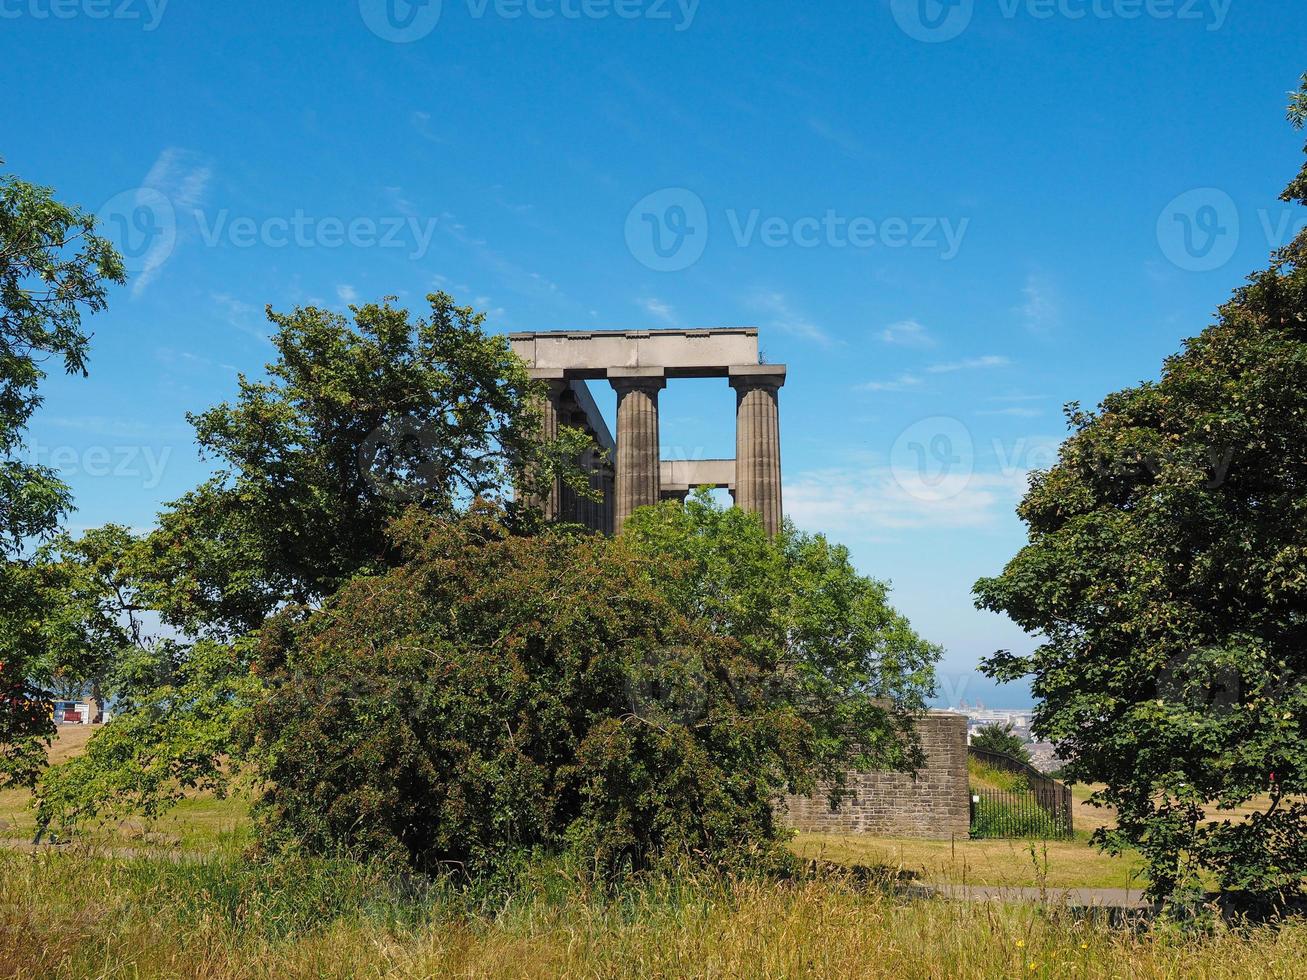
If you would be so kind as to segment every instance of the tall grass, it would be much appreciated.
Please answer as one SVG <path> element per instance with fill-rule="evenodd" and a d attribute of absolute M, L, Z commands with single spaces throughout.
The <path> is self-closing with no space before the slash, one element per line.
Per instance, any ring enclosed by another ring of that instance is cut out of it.
<path fill-rule="evenodd" d="M 528 869 L 515 879 L 462 888 L 386 876 L 377 870 L 332 861 L 258 865 L 234 857 L 195 862 L 0 855 L 0 972 L 10 976 L 127 977 L 719 976 L 1056 977 L 1297 977 L 1307 951 L 1307 925 L 1199 937 L 1135 931 L 1028 905 L 964 904 L 903 898 L 842 879 L 816 879 L 794 883 L 661 879 L 602 893 L 559 866 Z"/>

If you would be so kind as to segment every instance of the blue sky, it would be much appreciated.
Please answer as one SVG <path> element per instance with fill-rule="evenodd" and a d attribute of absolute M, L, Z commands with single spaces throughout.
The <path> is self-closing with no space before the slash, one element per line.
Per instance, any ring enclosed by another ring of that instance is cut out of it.
<path fill-rule="evenodd" d="M 1162 359 L 1204 326 L 1232 288 L 1305 220 L 1277 197 L 1301 162 L 1301 138 L 1283 122 L 1287 92 L 1306 68 L 1307 7 L 1264 0 L 880 0 L 815 4 L 710 0 L 338 0 L 309 4 L 277 0 L 0 0 L 0 151 L 8 169 L 100 214 L 128 252 L 134 279 L 97 318 L 90 379 L 52 378 L 28 449 L 64 473 L 77 494 L 76 527 L 115 521 L 148 528 L 157 509 L 205 476 L 183 415 L 231 396 L 238 370 L 256 374 L 270 355 L 262 309 L 398 296 L 416 309 L 435 287 L 486 310 L 495 330 L 758 325 L 767 358 L 791 368 L 782 404 L 786 509 L 801 526 L 847 542 L 862 570 L 893 582 L 895 600 L 924 635 L 946 646 L 941 702 L 1028 703 L 1024 689 L 997 690 L 973 674 L 977 659 L 999 647 L 1026 649 L 1031 642 L 1001 618 L 975 612 L 968 593 L 976 576 L 997 572 L 1025 539 L 1013 511 L 1029 469 L 1049 464 L 1065 431 L 1059 408 L 1157 375 Z M 664 456 L 689 458 L 733 455 L 733 397 L 723 382 L 680 382 L 663 395 Z M 611 416 L 612 394 L 595 390 Z"/>

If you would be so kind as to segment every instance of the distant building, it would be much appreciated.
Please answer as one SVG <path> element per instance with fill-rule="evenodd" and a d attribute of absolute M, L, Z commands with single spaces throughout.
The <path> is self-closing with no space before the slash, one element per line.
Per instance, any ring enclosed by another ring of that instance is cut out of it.
<path fill-rule="evenodd" d="M 91 724 L 96 720 L 98 710 L 92 703 L 77 701 L 54 701 L 53 706 L 53 720 L 56 725 Z"/>

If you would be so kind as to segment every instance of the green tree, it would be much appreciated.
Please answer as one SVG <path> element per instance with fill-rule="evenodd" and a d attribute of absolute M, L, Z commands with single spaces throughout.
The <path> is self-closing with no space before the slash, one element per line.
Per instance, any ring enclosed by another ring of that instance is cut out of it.
<path fill-rule="evenodd" d="M 971 745 L 982 750 L 1009 755 L 1029 764 L 1032 758 L 1024 740 L 1013 733 L 1013 726 L 1010 722 L 1004 725 L 993 723 L 983 726 L 972 736 Z"/>
<path fill-rule="evenodd" d="M 498 500 L 514 529 L 535 528 L 539 517 L 526 502 L 553 476 L 580 482 L 574 461 L 590 444 L 581 431 L 566 428 L 554 442 L 541 443 L 535 400 L 544 394 L 504 339 L 484 332 L 483 316 L 436 293 L 426 320 L 384 303 L 353 307 L 353 320 L 312 307 L 270 316 L 277 355 L 263 382 L 240 377 L 237 398 L 192 417 L 202 451 L 221 466 L 211 479 L 163 511 L 157 529 L 139 538 L 108 527 L 63 544 L 60 554 L 79 608 L 135 621 L 148 609 L 174 631 L 168 642 L 104 632 L 88 638 L 81 665 L 89 677 L 101 675 L 116 699 L 115 724 L 92 740 L 87 755 L 48 777 L 42 791 L 42 823 L 71 824 L 102 807 L 129 806 L 153 812 L 174 798 L 176 787 L 220 784 L 225 777 L 220 761 L 233 749 L 235 712 L 211 700 L 204 685 L 242 696 L 246 712 L 259 685 L 250 660 L 251 642 L 268 617 L 290 607 L 304 617 L 355 575 L 381 573 L 401 560 L 387 527 L 409 508 L 450 518 L 477 499 Z M 517 486 L 522 501 L 507 499 L 508 486 Z"/>
<path fill-rule="evenodd" d="M 657 549 L 632 529 L 654 530 L 658 514 L 639 515 L 621 539 L 575 534 L 510 535 L 489 509 L 454 523 L 411 513 L 395 531 L 412 558 L 384 576 L 357 578 L 307 623 L 266 629 L 259 668 L 272 682 L 255 712 L 254 741 L 268 789 L 258 809 L 265 841 L 322 852 L 345 848 L 431 871 L 452 866 L 475 875 L 528 852 L 569 853 L 606 874 L 688 862 L 716 867 L 783 861 L 773 801 L 787 790 L 804 792 L 864 756 L 906 758 L 900 739 L 885 737 L 885 715 L 872 693 L 917 700 L 892 658 L 933 659 L 933 649 L 915 640 L 897 651 L 901 621 L 883 607 L 881 588 L 850 573 L 839 550 L 790 533 L 789 542 L 772 546 L 756 518 L 699 505 L 704 524 L 679 526 L 693 536 L 706 535 L 710 564 L 729 553 L 752 562 L 728 575 L 737 602 L 754 589 L 777 593 L 767 624 L 747 629 L 671 598 L 703 593 L 702 565 L 672 558 L 670 543 L 683 535 L 663 524 Z"/>
<path fill-rule="evenodd" d="M 12 782 L 30 785 L 41 770 L 53 728 L 45 684 L 51 681 L 47 619 L 60 613 L 46 587 L 47 572 L 32 566 L 30 543 L 53 535 L 71 504 L 69 490 L 51 469 L 21 460 L 25 428 L 42 401 L 39 391 L 45 359 L 57 358 L 67 372 L 85 374 L 90 340 L 82 327 L 82 314 L 105 308 L 108 284 L 125 282 L 123 262 L 108 241 L 94 234 L 95 218 L 56 200 L 51 190 L 0 174 L 0 787 Z"/>
<path fill-rule="evenodd" d="M 934 666 L 942 651 L 915 634 L 907 620 L 888 604 L 888 586 L 857 573 L 846 549 L 819 536 L 802 535 L 787 521 L 779 534 L 771 538 L 756 517 L 737 508 L 718 508 L 705 490 L 681 504 L 670 502 L 637 511 L 627 523 L 623 538 L 634 551 L 677 573 L 658 578 L 659 588 L 683 615 L 705 620 L 716 635 L 730 638 L 767 671 L 772 698 L 794 710 L 813 734 L 809 749 L 815 769 L 840 792 L 847 770 L 855 768 L 914 768 L 921 760 L 911 721 L 934 691 Z"/>
<path fill-rule="evenodd" d="M 533 401 L 542 391 L 502 337 L 486 334 L 483 316 L 439 293 L 430 296 L 431 315 L 424 320 L 386 303 L 353 307 L 353 320 L 314 307 L 269 314 L 277 355 L 264 382 L 240 378 L 237 399 L 191 417 L 202 452 L 221 464 L 213 478 L 166 509 L 142 556 L 152 603 L 171 625 L 191 633 L 229 639 L 258 628 L 266 617 L 288 602 L 310 607 L 335 592 L 355 574 L 381 571 L 396 559 L 387 534 L 387 525 L 410 505 L 448 516 L 478 497 L 502 501 L 518 522 L 530 520 L 522 506 L 504 497 L 507 488 L 570 471 L 565 464 L 588 446 L 583 434 L 568 428 L 557 442 L 542 445 Z"/>
<path fill-rule="evenodd" d="M 1043 641 L 1029 657 L 1000 652 L 987 661 L 990 675 L 1007 681 L 1029 675 L 1039 699 L 1034 728 L 1057 745 L 1069 778 L 1107 784 L 1095 798 L 1117 809 L 1117 827 L 1097 832 L 1097 841 L 1110 849 L 1137 848 L 1146 857 L 1154 895 L 1191 889 L 1201 871 L 1212 871 L 1223 888 L 1259 900 L 1300 892 L 1307 863 L 1307 539 L 1307 237 L 1303 232 L 1220 308 L 1218 320 L 1166 362 L 1160 380 L 1111 394 L 1096 413 L 1067 409 L 1072 432 L 1052 470 L 1035 475 L 1018 512 L 1029 527 L 1029 542 L 999 575 L 975 586 L 979 606 L 1006 614 Z M 1285 193 L 1285 200 L 1307 203 L 1306 167 Z M 1298 126 L 1307 110 L 1307 76 L 1289 114 Z M 1252 808 L 1246 820 L 1227 813 L 1236 806 Z"/>

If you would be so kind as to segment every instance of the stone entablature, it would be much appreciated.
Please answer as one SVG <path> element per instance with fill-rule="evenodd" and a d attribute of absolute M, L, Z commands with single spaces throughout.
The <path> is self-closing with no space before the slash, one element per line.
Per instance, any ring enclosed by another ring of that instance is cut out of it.
<path fill-rule="evenodd" d="M 542 410 L 545 436 L 558 432 L 559 425 L 583 427 L 610 457 L 607 463 L 596 463 L 592 486 L 603 491 L 603 503 L 595 504 L 556 486 L 544 506 L 547 517 L 578 522 L 606 533 L 619 532 L 627 517 L 638 507 L 652 505 L 667 497 L 681 497 L 698 486 L 730 488 L 739 506 L 760 515 L 770 534 L 778 532 L 783 515 L 780 472 L 779 391 L 786 381 L 786 366 L 759 364 L 758 330 L 746 327 L 694 330 L 618 331 L 564 331 L 509 334 L 512 350 L 526 361 L 534 377 L 549 383 L 549 392 Z M 735 460 L 665 461 L 660 458 L 659 394 L 671 378 L 726 378 L 737 393 L 737 455 Z M 618 402 L 616 440 L 610 435 L 585 382 L 606 379 L 616 391 Z"/>

